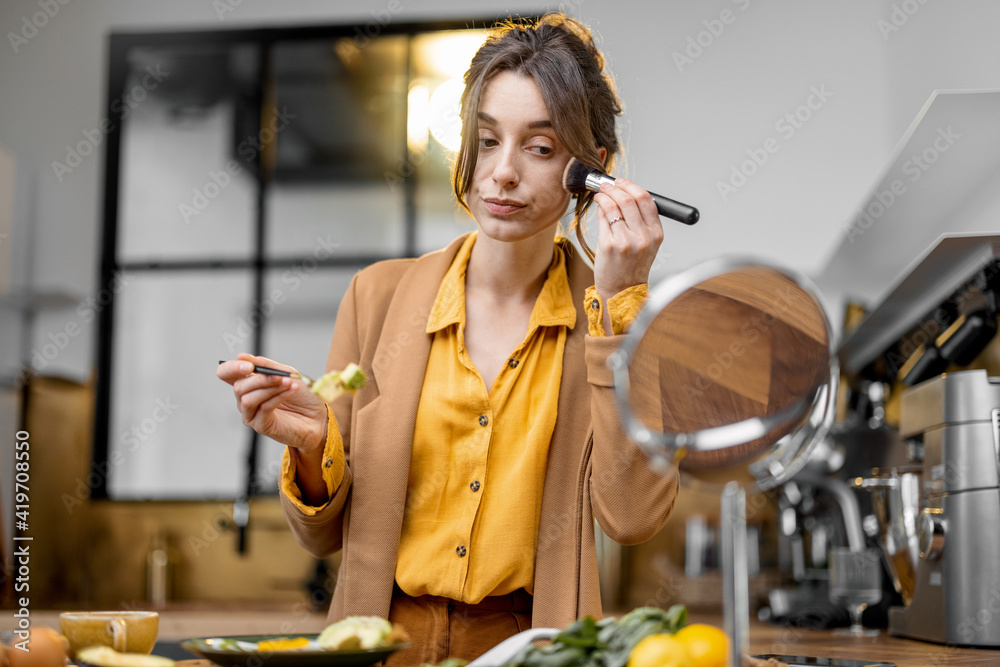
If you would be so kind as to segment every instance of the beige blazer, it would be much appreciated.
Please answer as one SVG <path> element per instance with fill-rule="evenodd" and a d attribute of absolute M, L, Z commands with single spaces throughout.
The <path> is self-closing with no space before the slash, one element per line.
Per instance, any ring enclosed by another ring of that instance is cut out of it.
<path fill-rule="evenodd" d="M 339 307 L 327 369 L 340 368 L 357 361 L 370 377 L 366 386 L 352 398 L 340 398 L 334 407 L 344 440 L 348 464 L 344 479 L 328 506 L 309 517 L 282 496 L 284 510 L 297 541 L 314 556 L 322 557 L 344 549 L 329 615 L 330 622 L 354 615 L 388 616 L 407 492 L 407 480 L 416 412 L 431 342 L 424 330 L 441 281 L 465 237 L 440 250 L 416 259 L 388 260 L 369 267 L 356 274 Z M 601 616 L 594 522 L 595 518 L 607 535 L 625 545 L 650 539 L 667 521 L 677 493 L 677 474 L 664 477 L 650 469 L 645 456 L 621 430 L 607 356 L 620 346 L 622 336 L 589 337 L 583 302 L 585 289 L 593 283 L 593 271 L 571 247 L 568 257 L 568 277 L 577 311 L 577 323 L 567 337 L 557 416 L 549 453 L 536 549 L 533 615 L 534 627 L 563 627 L 582 615 Z"/>

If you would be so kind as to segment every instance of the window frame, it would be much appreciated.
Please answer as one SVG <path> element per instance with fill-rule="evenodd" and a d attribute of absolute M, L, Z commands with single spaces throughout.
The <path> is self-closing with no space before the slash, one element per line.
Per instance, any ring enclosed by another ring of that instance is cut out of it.
<path fill-rule="evenodd" d="M 253 288 L 251 304 L 264 301 L 266 276 L 270 270 L 292 268 L 305 258 L 299 256 L 268 257 L 266 251 L 268 220 L 266 201 L 270 180 L 261 168 L 261 151 L 253 156 L 255 198 L 254 239 L 250 257 L 244 259 L 200 258 L 151 261 L 121 261 L 118 256 L 120 224 L 119 216 L 122 157 L 121 131 L 128 112 L 120 103 L 130 72 L 127 55 L 134 48 L 164 48 L 203 45 L 218 47 L 240 44 L 256 46 L 258 79 L 255 95 L 256 125 L 259 129 L 266 88 L 271 78 L 274 44 L 350 38 L 372 39 L 391 36 L 406 36 L 411 38 L 404 67 L 408 81 L 413 79 L 413 37 L 429 32 L 489 29 L 507 16 L 416 22 L 317 25 L 264 28 L 154 32 L 112 32 L 108 37 L 108 74 L 104 115 L 111 124 L 105 139 L 105 174 L 102 205 L 103 213 L 98 285 L 109 285 L 119 271 L 141 274 L 178 271 L 250 271 Z M 110 289 L 109 301 L 98 313 L 92 470 L 111 471 L 109 463 L 115 335 L 115 296 Z M 398 255 L 379 254 L 330 257 L 318 261 L 318 268 L 351 268 L 358 270 L 379 260 L 417 256 L 417 211 L 415 169 L 401 175 L 403 191 L 404 251 Z M 244 493 L 235 499 L 239 503 L 262 493 L 256 486 L 259 434 L 247 427 Z M 100 474 L 90 494 L 93 499 L 129 501 L 110 497 L 108 474 Z M 259 354 L 263 346 L 262 327 L 255 327 L 250 344 L 252 353 Z M 154 498 L 153 502 L 218 499 L 207 495 L 203 498 Z M 411 160 L 404 127 L 400 157 Z"/>

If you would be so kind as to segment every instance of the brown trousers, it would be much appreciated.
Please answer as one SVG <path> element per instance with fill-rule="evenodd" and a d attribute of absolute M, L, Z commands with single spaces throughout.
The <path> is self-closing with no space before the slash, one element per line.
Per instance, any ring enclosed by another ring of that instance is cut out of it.
<path fill-rule="evenodd" d="M 436 664 L 450 657 L 472 661 L 503 640 L 531 627 L 532 596 L 522 589 L 508 595 L 487 597 L 480 604 L 472 605 L 437 596 L 410 597 L 395 587 L 388 620 L 402 626 L 411 637 L 412 647 L 395 653 L 384 664 L 394 666 L 419 666 L 425 663 Z"/>

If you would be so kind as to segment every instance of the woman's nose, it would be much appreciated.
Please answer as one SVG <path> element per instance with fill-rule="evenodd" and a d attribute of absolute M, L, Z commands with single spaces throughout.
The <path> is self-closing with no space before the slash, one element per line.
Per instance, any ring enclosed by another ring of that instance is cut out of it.
<path fill-rule="evenodd" d="M 505 147 L 501 152 L 493 171 L 492 178 L 499 185 L 508 187 L 517 185 L 519 179 L 517 162 L 516 149 Z"/>

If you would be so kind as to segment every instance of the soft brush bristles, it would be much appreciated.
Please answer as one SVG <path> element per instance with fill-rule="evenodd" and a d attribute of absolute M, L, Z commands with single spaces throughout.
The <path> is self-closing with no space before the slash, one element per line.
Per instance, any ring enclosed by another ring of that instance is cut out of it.
<path fill-rule="evenodd" d="M 586 177 L 597 170 L 582 163 L 575 158 L 571 158 L 564 172 L 563 179 L 563 187 L 569 192 L 575 194 L 581 194 L 588 190 Z"/>

